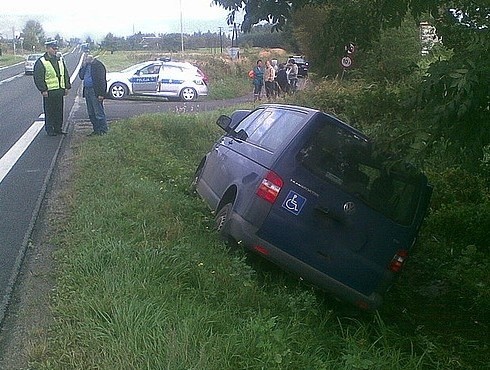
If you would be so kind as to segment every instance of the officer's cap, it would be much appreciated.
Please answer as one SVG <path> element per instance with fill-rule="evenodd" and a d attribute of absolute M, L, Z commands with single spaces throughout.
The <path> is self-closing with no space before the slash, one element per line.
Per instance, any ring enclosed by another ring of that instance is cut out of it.
<path fill-rule="evenodd" d="M 52 38 L 48 38 L 45 43 L 45 46 L 48 47 L 58 47 L 58 42 L 57 40 Z"/>

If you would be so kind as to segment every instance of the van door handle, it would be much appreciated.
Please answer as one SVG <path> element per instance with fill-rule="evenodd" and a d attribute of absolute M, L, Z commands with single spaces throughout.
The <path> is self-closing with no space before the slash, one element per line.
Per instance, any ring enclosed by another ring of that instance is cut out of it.
<path fill-rule="evenodd" d="M 321 207 L 318 206 L 313 209 L 322 216 L 327 217 L 341 223 L 345 222 L 344 221 L 343 217 L 342 217 L 336 213 L 331 211 L 329 208 Z"/>

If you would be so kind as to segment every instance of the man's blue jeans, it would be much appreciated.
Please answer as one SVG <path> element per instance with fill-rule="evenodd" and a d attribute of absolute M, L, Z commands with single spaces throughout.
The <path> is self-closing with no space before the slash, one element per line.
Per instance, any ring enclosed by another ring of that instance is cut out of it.
<path fill-rule="evenodd" d="M 98 134 L 107 133 L 108 129 L 105 113 L 102 101 L 99 101 L 97 97 L 93 88 L 85 88 L 85 97 L 89 118 L 93 126 L 93 131 Z"/>

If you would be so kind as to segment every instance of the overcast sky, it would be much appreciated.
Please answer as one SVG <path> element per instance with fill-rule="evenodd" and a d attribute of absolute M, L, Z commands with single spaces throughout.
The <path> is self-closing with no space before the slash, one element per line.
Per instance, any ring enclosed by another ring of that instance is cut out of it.
<path fill-rule="evenodd" d="M 180 33 L 180 16 L 182 8 L 183 28 L 184 33 L 192 33 L 197 31 L 208 32 L 218 32 L 219 26 L 229 30 L 226 21 L 227 10 L 211 4 L 211 0 L 168 0 L 146 1 L 85 0 L 44 1 L 36 0 L 2 0 L 0 7 L 0 34 L 5 38 L 11 38 L 13 31 L 21 32 L 27 21 L 32 19 L 40 22 L 47 37 L 54 36 L 58 34 L 65 38 L 77 37 L 84 39 L 88 36 L 96 40 L 100 40 L 110 32 L 117 36 L 128 36 L 138 32 L 147 33 Z"/>

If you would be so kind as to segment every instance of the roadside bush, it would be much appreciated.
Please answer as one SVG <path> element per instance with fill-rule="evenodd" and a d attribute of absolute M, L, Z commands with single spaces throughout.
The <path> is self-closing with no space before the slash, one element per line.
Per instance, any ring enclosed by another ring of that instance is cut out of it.
<path fill-rule="evenodd" d="M 454 203 L 449 205 L 444 205 L 436 211 L 432 213 L 428 219 L 428 227 L 439 240 L 443 240 L 446 244 L 451 246 L 451 253 L 456 252 L 460 253 L 464 249 L 469 246 L 474 246 L 477 251 L 484 252 L 489 252 L 490 250 L 488 243 L 490 239 L 490 203 L 485 202 L 476 204 L 473 203 L 463 204 Z"/>
<path fill-rule="evenodd" d="M 443 282 L 449 294 L 459 299 L 467 307 L 482 314 L 490 308 L 490 277 L 488 273 L 490 266 L 489 252 L 490 228 L 490 193 L 486 180 L 461 168 L 449 168 L 444 171 L 436 173 L 428 172 L 434 188 L 431 205 L 431 213 L 427 218 L 421 239 L 420 247 L 417 251 L 418 257 L 418 269 L 429 271 L 429 279 L 438 279 Z"/>
<path fill-rule="evenodd" d="M 481 177 L 460 168 L 450 168 L 436 173 L 429 170 L 429 175 L 434 188 L 431 204 L 433 210 L 438 210 L 445 205 L 457 204 L 461 205 L 470 204 L 480 204 L 488 201 L 489 194 L 488 183 Z"/>
<path fill-rule="evenodd" d="M 318 82 L 310 83 L 308 90 L 298 92 L 294 97 L 294 103 L 318 109 L 336 116 L 350 123 L 349 117 L 346 114 L 347 111 L 356 111 L 356 107 L 351 107 L 356 104 L 356 98 L 361 92 L 362 84 L 352 81 L 344 81 L 337 79 L 324 79 Z"/>
<path fill-rule="evenodd" d="M 342 120 L 359 129 L 373 139 L 381 150 L 393 153 L 418 167 L 422 166 L 425 159 L 425 152 L 428 135 L 426 125 L 418 120 L 412 107 L 414 97 L 412 81 L 398 84 L 378 84 L 374 83 L 368 84 L 363 80 L 346 80 L 334 79 L 311 83 L 312 88 L 297 94 L 294 98 L 294 102 L 303 105 L 312 107 L 333 114 Z"/>

